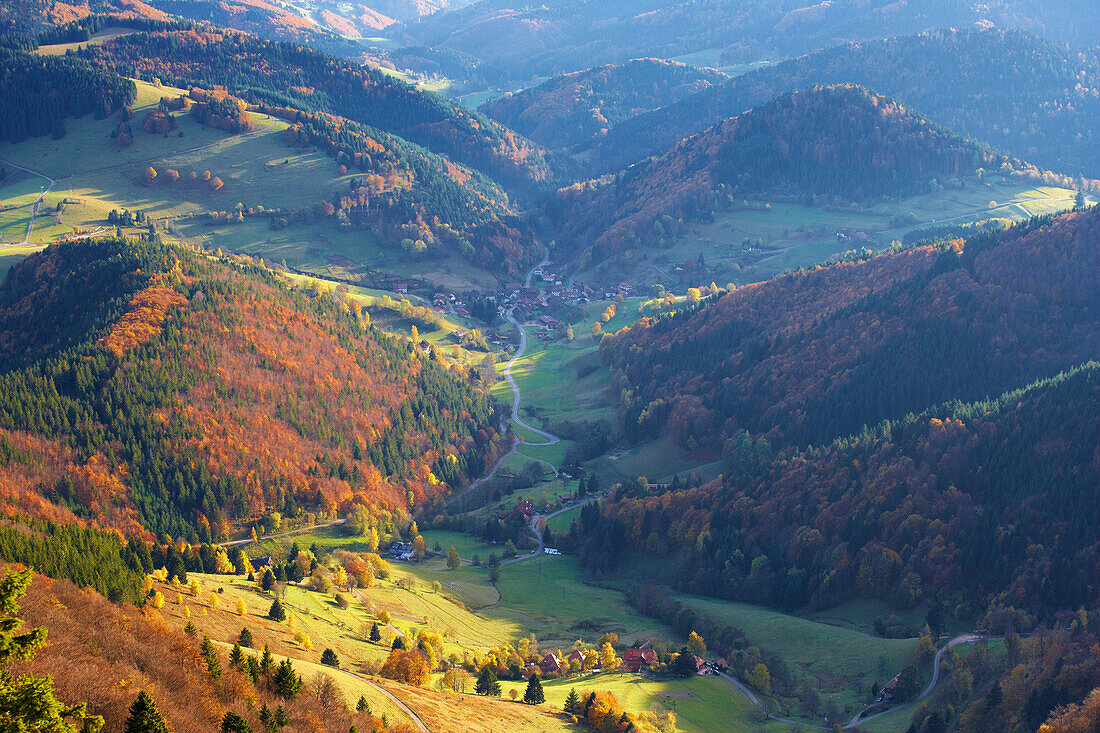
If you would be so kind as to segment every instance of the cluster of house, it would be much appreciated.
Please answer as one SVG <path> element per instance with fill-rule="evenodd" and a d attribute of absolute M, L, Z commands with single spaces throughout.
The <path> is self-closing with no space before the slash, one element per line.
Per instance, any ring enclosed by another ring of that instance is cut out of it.
<path fill-rule="evenodd" d="M 576 669 L 584 669 L 585 652 L 578 650 L 574 650 L 564 657 L 555 652 L 545 654 L 536 664 L 542 678 L 564 676 Z M 630 648 L 623 651 L 620 670 L 631 673 L 640 673 L 656 665 L 658 661 L 657 653 L 653 649 L 643 648 Z M 694 660 L 697 674 L 702 675 L 718 674 L 727 668 L 724 660 L 710 663 L 695 655 Z M 536 663 L 530 662 L 527 667 L 533 667 Z"/>
<path fill-rule="evenodd" d="M 411 561 L 415 559 L 415 551 L 411 542 L 396 541 L 391 544 L 389 550 L 389 557 L 396 560 Z"/>

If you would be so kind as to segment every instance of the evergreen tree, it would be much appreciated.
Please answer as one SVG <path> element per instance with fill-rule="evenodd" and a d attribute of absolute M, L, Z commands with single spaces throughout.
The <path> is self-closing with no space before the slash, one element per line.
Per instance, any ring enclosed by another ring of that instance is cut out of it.
<path fill-rule="evenodd" d="M 580 700 L 575 688 L 571 688 L 564 703 L 564 712 L 571 714 L 579 712 L 580 704 L 581 706 Z"/>
<path fill-rule="evenodd" d="M 234 668 L 240 669 L 244 662 L 244 657 L 242 649 L 239 644 L 234 644 L 230 654 L 229 661 Z"/>
<path fill-rule="evenodd" d="M 268 645 L 265 644 L 259 664 L 261 674 L 265 677 L 269 677 L 274 674 L 275 668 L 275 664 L 273 656 L 270 651 Z"/>
<path fill-rule="evenodd" d="M 124 733 L 168 733 L 168 728 L 153 699 L 146 691 L 142 690 L 131 705 L 129 709 L 129 713 L 124 726 Z"/>
<path fill-rule="evenodd" d="M 269 618 L 280 623 L 286 619 L 286 613 L 281 603 L 277 597 L 273 602 L 268 613 Z"/>
<path fill-rule="evenodd" d="M 491 666 L 486 665 L 482 670 L 475 685 L 475 690 L 476 694 L 484 696 L 499 696 L 501 693 L 501 687 Z"/>
<path fill-rule="evenodd" d="M 225 714 L 222 721 L 221 730 L 222 733 L 252 733 L 252 729 L 244 718 L 236 713 L 230 711 Z"/>
<path fill-rule="evenodd" d="M 339 667 L 339 662 L 337 654 L 330 648 L 326 648 L 322 654 L 320 660 L 321 664 L 328 666 L 335 667 Z"/>
<path fill-rule="evenodd" d="M 404 637 L 400 635 L 395 636 L 395 637 L 391 647 L 392 650 L 405 650 L 407 647 Z"/>
<path fill-rule="evenodd" d="M 686 678 L 690 677 L 697 672 L 693 655 L 687 646 L 683 646 L 677 656 L 672 666 L 672 670 L 673 674 L 679 677 Z"/>
<path fill-rule="evenodd" d="M 219 678 L 221 674 L 220 662 L 215 649 L 209 638 L 204 636 L 200 649 L 205 662 L 206 662 L 208 672 L 213 679 Z"/>
<path fill-rule="evenodd" d="M 245 626 L 239 634 L 239 645 L 245 648 L 253 648 L 254 642 L 252 632 Z"/>
<path fill-rule="evenodd" d="M 259 719 L 266 733 L 277 733 L 278 727 L 274 715 L 268 707 L 266 703 L 264 703 L 259 714 Z"/>
<path fill-rule="evenodd" d="M 301 679 L 295 672 L 289 658 L 279 664 L 273 677 L 273 683 L 276 694 L 287 699 L 294 699 L 301 688 Z"/>
<path fill-rule="evenodd" d="M 371 715 L 371 709 L 369 704 L 365 697 L 366 696 L 361 696 L 358 701 L 356 705 L 356 711 L 362 713 L 369 715 Z"/>
<path fill-rule="evenodd" d="M 523 699 L 526 704 L 535 705 L 541 704 L 545 702 L 545 696 L 538 673 L 533 673 L 530 678 L 524 694 Z"/>
<path fill-rule="evenodd" d="M 270 569 L 264 569 L 261 581 L 261 586 L 264 591 L 269 591 L 274 587 L 276 580 L 274 575 Z"/>
<path fill-rule="evenodd" d="M 381 635 L 377 623 L 372 623 L 372 625 L 369 634 L 369 640 L 372 642 L 379 642 L 381 639 Z"/>

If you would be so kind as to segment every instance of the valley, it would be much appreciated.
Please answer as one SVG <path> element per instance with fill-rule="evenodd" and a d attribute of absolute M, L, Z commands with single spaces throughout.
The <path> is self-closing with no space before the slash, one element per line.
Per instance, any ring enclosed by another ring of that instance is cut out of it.
<path fill-rule="evenodd" d="M 16 0 L 0 11 L 0 476 L 0 728 L 58 733 L 714 733 L 985 733 L 1083 733 L 1100 725 L 1100 494 L 1100 199 L 1097 10 L 1083 0 L 757 2 L 428 0 L 296 1 Z"/>

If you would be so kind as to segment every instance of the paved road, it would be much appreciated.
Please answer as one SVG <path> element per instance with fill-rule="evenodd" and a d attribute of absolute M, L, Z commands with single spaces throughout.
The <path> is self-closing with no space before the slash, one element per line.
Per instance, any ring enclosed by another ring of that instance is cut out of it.
<path fill-rule="evenodd" d="M 28 244 L 33 230 L 34 222 L 44 198 L 52 189 L 56 185 L 57 181 L 41 173 L 13 163 L 9 161 L 0 159 L 0 163 L 10 166 L 44 179 L 50 183 L 41 193 L 37 200 L 34 202 L 25 238 L 20 244 Z"/>
<path fill-rule="evenodd" d="M 953 638 L 943 647 L 937 651 L 933 661 L 933 674 L 931 680 L 923 692 L 917 697 L 907 702 L 896 705 L 869 716 L 863 717 L 867 711 L 875 706 L 869 706 L 858 712 L 848 724 L 842 727 L 846 730 L 855 728 L 859 725 L 915 704 L 932 693 L 938 683 L 940 672 L 940 664 L 943 654 L 949 649 L 957 645 L 977 641 L 983 638 L 975 634 L 967 633 Z M 820 726 L 801 720 L 788 719 L 768 713 L 765 706 L 749 688 L 733 676 L 719 672 L 719 676 L 731 682 L 748 697 L 750 701 L 764 713 L 767 719 L 822 730 L 829 730 L 824 726 Z"/>
<path fill-rule="evenodd" d="M 506 380 L 513 392 L 513 398 L 511 410 L 511 418 L 513 422 L 543 437 L 545 441 L 537 443 L 517 441 L 510 450 L 500 457 L 489 473 L 471 483 L 464 489 L 451 496 L 451 501 L 462 497 L 495 477 L 504 462 L 513 455 L 524 455 L 519 452 L 520 446 L 539 446 L 552 445 L 560 442 L 560 438 L 529 425 L 520 418 L 521 393 L 511 373 L 512 368 L 526 351 L 527 339 L 525 328 L 514 317 L 514 308 L 507 312 L 506 317 L 520 332 L 520 344 L 512 359 L 505 365 L 504 374 Z M 550 467 L 556 477 L 559 473 L 558 468 L 546 460 L 532 459 Z M 544 258 L 537 267 L 541 267 L 549 262 L 549 251 L 545 250 Z M 531 284 L 535 268 L 531 269 L 525 281 L 527 286 Z"/>

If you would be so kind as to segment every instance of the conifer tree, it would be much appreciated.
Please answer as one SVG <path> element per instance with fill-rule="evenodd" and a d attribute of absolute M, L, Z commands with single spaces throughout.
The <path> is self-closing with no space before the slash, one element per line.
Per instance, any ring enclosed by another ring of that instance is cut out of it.
<path fill-rule="evenodd" d="M 252 729 L 244 718 L 236 713 L 229 711 L 224 715 L 221 727 L 221 733 L 252 733 Z"/>
<path fill-rule="evenodd" d="M 373 642 L 379 642 L 381 639 L 381 635 L 377 623 L 372 623 L 372 625 L 369 634 L 369 640 Z"/>
<path fill-rule="evenodd" d="M 564 712 L 572 714 L 578 712 L 581 704 L 578 694 L 576 692 L 575 688 L 571 688 L 564 703 Z"/>
<path fill-rule="evenodd" d="M 326 648 L 322 654 L 320 660 L 321 664 L 328 666 L 337 667 L 339 666 L 339 659 L 335 652 L 330 648 Z"/>
<path fill-rule="evenodd" d="M 269 618 L 275 621 L 280 622 L 285 621 L 286 615 L 284 608 L 277 597 L 273 602 L 268 613 Z"/>
<path fill-rule="evenodd" d="M 229 659 L 232 666 L 236 668 L 240 669 L 244 661 L 244 657 L 242 649 L 239 644 L 234 644 L 231 651 Z"/>
<path fill-rule="evenodd" d="M 278 665 L 273 678 L 273 683 L 276 694 L 284 698 L 293 700 L 297 695 L 301 688 L 301 679 L 295 672 L 289 659 L 286 659 Z"/>
<path fill-rule="evenodd" d="M 253 648 L 254 642 L 252 632 L 245 626 L 239 634 L 239 645 L 246 648 Z"/>
<path fill-rule="evenodd" d="M 475 691 L 478 695 L 495 697 L 501 695 L 501 687 L 491 666 L 486 665 L 482 670 L 475 685 Z"/>
<path fill-rule="evenodd" d="M 204 636 L 200 649 L 203 657 L 206 663 L 208 672 L 212 678 L 216 679 L 220 677 L 221 673 L 220 663 L 215 649 L 209 638 Z"/>
<path fill-rule="evenodd" d="M 371 715 L 371 709 L 369 704 L 365 697 L 361 695 L 356 705 L 356 711 L 362 713 L 369 715 Z"/>
<path fill-rule="evenodd" d="M 525 704 L 536 705 L 541 704 L 545 702 L 545 696 L 538 673 L 533 673 L 529 680 L 523 697 Z"/>
<path fill-rule="evenodd" d="M 131 705 L 129 709 L 129 713 L 124 726 L 124 733 L 168 733 L 168 728 L 153 699 L 146 691 L 142 690 Z"/>

